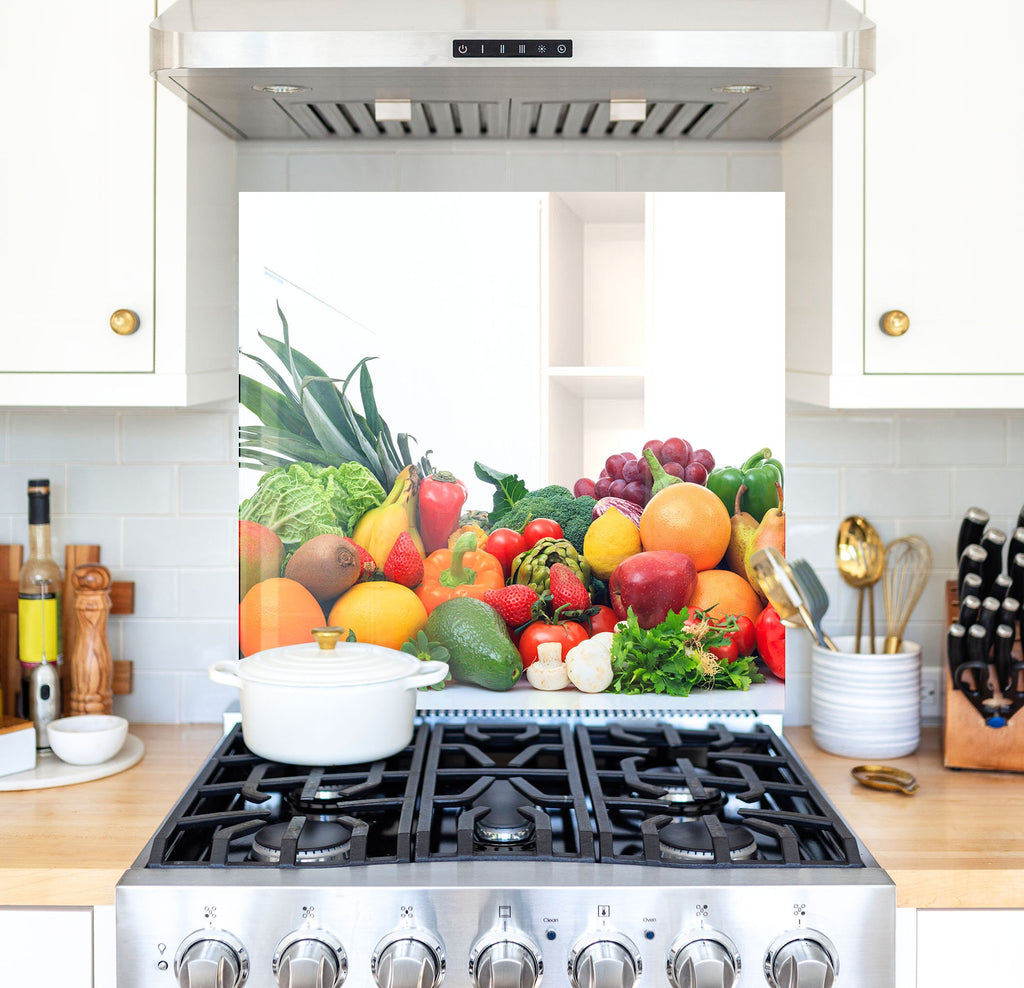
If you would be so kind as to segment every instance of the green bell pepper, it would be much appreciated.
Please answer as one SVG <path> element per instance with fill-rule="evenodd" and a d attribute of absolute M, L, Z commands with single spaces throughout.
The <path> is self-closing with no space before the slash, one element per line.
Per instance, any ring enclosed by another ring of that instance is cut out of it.
<path fill-rule="evenodd" d="M 757 522 L 761 521 L 767 511 L 780 506 L 780 492 L 783 476 L 782 467 L 778 460 L 774 459 L 769 448 L 763 448 L 752 455 L 740 467 L 728 466 L 714 469 L 708 478 L 706 486 L 719 497 L 731 515 L 737 510 L 748 512 Z M 737 506 L 737 496 L 742 485 L 746 486 Z"/>

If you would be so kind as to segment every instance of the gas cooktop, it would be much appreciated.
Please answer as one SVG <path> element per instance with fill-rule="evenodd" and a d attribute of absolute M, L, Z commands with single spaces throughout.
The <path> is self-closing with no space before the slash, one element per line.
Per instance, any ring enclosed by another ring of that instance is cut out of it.
<path fill-rule="evenodd" d="M 770 728 L 759 724 L 749 732 L 734 732 L 717 723 L 704 730 L 682 730 L 667 724 L 596 725 L 481 723 L 420 725 L 410 746 L 395 756 L 370 764 L 310 769 L 268 762 L 247 750 L 238 725 L 226 736 L 154 838 L 145 867 L 354 867 L 381 863 L 530 858 L 682 867 L 695 865 L 800 867 L 805 866 L 864 867 L 857 841 L 810 776 Z"/>
<path fill-rule="evenodd" d="M 568 986 L 572 988 L 633 988 L 638 981 L 681 988 L 733 988 L 744 966 L 753 968 L 742 984 L 829 988 L 842 967 L 844 988 L 893 988 L 895 888 L 782 739 L 757 721 L 738 730 L 713 721 L 696 728 L 641 717 L 603 723 L 448 718 L 418 725 L 407 749 L 373 764 L 308 768 L 269 762 L 248 750 L 238 725 L 226 734 L 116 890 L 119 985 L 194 988 L 341 988 L 438 988 L 442 982 L 479 988 Z"/>

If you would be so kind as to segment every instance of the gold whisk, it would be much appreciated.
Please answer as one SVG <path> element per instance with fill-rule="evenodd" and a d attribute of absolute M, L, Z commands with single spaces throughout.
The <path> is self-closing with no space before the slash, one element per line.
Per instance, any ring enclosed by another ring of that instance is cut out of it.
<path fill-rule="evenodd" d="M 887 624 L 887 634 L 883 648 L 884 654 L 894 654 L 900 651 L 904 634 L 911 615 L 922 595 L 932 569 L 932 555 L 929 545 L 923 537 L 912 535 L 894 540 L 885 547 L 885 560 L 882 581 Z"/>

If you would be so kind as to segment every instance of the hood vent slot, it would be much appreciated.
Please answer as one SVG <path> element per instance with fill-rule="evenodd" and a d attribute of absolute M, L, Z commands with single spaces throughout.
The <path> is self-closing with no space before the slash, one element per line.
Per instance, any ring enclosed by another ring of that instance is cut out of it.
<path fill-rule="evenodd" d="M 510 104 L 506 101 L 413 101 L 411 121 L 376 120 L 373 100 L 322 101 L 318 102 L 278 100 L 278 105 L 310 139 L 366 139 L 389 138 L 442 139 L 469 138 L 557 139 L 709 139 L 742 103 L 691 101 L 650 102 L 645 121 L 611 121 L 609 100 L 525 101 Z"/>
<path fill-rule="evenodd" d="M 412 117 L 410 121 L 376 121 L 373 100 L 362 101 L 316 102 L 278 102 L 308 137 L 327 139 L 419 138 L 426 139 L 507 137 L 507 104 L 496 102 L 461 101 L 457 102 L 441 101 L 411 102 Z"/>

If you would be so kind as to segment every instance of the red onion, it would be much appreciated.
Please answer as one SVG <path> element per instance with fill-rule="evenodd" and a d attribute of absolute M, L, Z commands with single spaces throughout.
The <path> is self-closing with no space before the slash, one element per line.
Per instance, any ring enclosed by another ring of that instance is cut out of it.
<path fill-rule="evenodd" d="M 605 513 L 609 508 L 614 507 L 638 526 L 643 509 L 641 506 L 625 499 L 608 496 L 598 500 L 593 509 L 593 518 L 596 519 Z"/>

